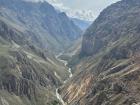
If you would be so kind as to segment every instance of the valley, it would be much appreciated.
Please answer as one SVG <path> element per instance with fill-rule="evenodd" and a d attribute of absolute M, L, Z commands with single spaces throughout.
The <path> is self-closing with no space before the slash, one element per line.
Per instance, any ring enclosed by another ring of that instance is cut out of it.
<path fill-rule="evenodd" d="M 66 105 L 66 104 L 61 96 L 61 94 L 59 92 L 59 88 L 60 88 L 62 87 L 58 87 L 56 90 L 56 96 L 58 100 L 63 104 L 61 105 Z M 68 62 L 69 61 L 63 60 L 60 58 L 58 57 L 60 57 L 64 54 L 62 53 L 61 53 L 57 55 L 56 58 L 57 59 L 64 64 L 64 66 L 68 67 L 67 66 Z M 63 82 L 63 86 L 71 77 L 72 79 L 73 73 L 72 75 L 71 68 L 69 66 L 68 69 L 67 69 L 69 73 L 69 75 L 67 79 Z"/>
<path fill-rule="evenodd" d="M 80 35 L 81 30 L 67 17 L 65 13 L 58 13 L 51 5 L 46 2 L 35 3 L 23 1 L 15 0 L 0 0 L 0 59 L 0 105 L 48 105 L 61 105 L 61 101 L 56 96 L 56 89 L 60 87 L 64 82 L 64 81 L 68 79 L 71 74 L 70 68 L 66 67 L 67 63 L 66 61 L 59 59 L 55 55 L 62 51 L 78 38 Z M 54 24 L 58 23 L 58 27 L 53 30 Z M 68 32 L 67 28 L 71 28 L 72 30 Z M 57 37 L 60 35 L 62 37 Z"/>
<path fill-rule="evenodd" d="M 93 22 L 70 17 L 64 12 L 58 10 L 46 1 L 10 0 L 0 0 L 0 105 L 139 105 L 140 101 L 140 17 L 140 0 L 122 0 L 112 4 L 103 10 L 100 14 Z"/>

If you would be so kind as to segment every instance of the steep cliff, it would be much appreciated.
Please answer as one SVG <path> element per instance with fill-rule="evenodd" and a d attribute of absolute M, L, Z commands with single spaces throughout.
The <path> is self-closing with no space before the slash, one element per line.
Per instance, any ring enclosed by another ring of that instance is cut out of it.
<path fill-rule="evenodd" d="M 45 49 L 39 48 L 39 46 L 33 43 L 30 39 L 34 34 L 23 27 L 21 27 L 17 24 L 14 24 L 11 20 L 4 18 L 0 16 L 0 105 L 59 105 L 60 103 L 58 99 L 56 97 L 55 89 L 62 84 L 64 80 L 66 80 L 69 75 L 69 72 L 68 72 L 66 67 L 56 58 L 52 55 L 48 49 Z M 35 36 L 32 38 L 36 38 Z"/>
<path fill-rule="evenodd" d="M 31 34 L 29 39 L 30 41 L 31 42 L 40 47 L 43 48 L 55 51 L 62 51 L 66 48 L 78 38 L 79 38 L 81 31 L 67 16 L 65 13 L 58 12 L 55 8 L 46 2 L 33 2 L 22 0 L 0 0 L 0 16 L 6 19 L 11 21 L 13 23 L 18 25 L 27 31 L 30 31 Z"/>
<path fill-rule="evenodd" d="M 75 74 L 71 80 L 60 90 L 60 92 L 65 102 L 69 105 L 129 105 L 138 104 L 140 101 L 140 94 L 139 90 L 140 86 L 139 82 L 140 78 L 140 64 L 139 66 L 140 60 L 140 40 L 139 42 L 140 36 L 140 0 L 122 0 L 106 8 L 99 16 L 91 26 L 87 30 L 84 35 L 80 54 L 73 57 L 75 59 L 70 61 L 70 62 L 74 69 Z M 77 59 L 77 62 L 74 60 Z"/>

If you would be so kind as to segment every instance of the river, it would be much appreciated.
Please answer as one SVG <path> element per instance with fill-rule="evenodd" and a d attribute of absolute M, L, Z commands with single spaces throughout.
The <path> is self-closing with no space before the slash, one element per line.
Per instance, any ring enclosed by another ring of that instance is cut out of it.
<path fill-rule="evenodd" d="M 59 93 L 58 91 L 59 89 L 58 87 L 56 90 L 56 96 L 58 100 L 63 104 L 61 105 L 67 105 L 64 101 L 63 99 Z M 61 52 L 60 54 L 56 56 L 56 59 L 63 63 L 66 67 L 68 63 L 66 60 L 63 60 L 59 58 L 62 54 Z M 70 79 L 73 75 L 71 71 L 71 68 L 68 68 L 69 76 L 66 81 L 63 82 L 66 83 L 68 79 Z"/>

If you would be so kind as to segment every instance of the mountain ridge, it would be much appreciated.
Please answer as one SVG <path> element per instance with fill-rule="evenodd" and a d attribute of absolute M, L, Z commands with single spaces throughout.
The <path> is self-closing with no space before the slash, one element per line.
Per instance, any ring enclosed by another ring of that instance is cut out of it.
<path fill-rule="evenodd" d="M 32 3 L 34 2 L 27 2 L 20 0 L 0 0 L 0 104 L 3 105 L 60 105 L 61 103 L 59 99 L 57 99 L 56 92 L 56 88 L 62 85 L 65 80 L 69 77 L 69 73 L 68 69 L 54 54 L 64 50 L 65 48 L 69 46 L 80 36 L 81 30 L 67 17 L 65 13 L 58 13 L 51 5 L 46 2 Z"/>
<path fill-rule="evenodd" d="M 27 31 L 29 29 L 34 35 L 31 39 L 35 36 L 38 41 L 38 43 L 39 47 L 51 49 L 54 49 L 58 51 L 62 51 L 64 48 L 69 46 L 72 41 L 79 37 L 81 32 L 81 30 L 65 15 L 64 17 L 63 13 L 59 13 L 55 10 L 56 9 L 46 2 L 36 2 L 38 3 L 21 1 L 16 0 L 10 1 L 6 0 L 6 1 L 1 0 L 1 16 L 5 18 L 9 19 L 16 24 L 26 28 Z M 35 44 L 37 43 L 35 42 L 33 43 Z M 69 30 L 67 29 L 68 27 L 69 29 Z M 31 41 L 33 42 L 33 40 Z M 65 42 L 66 44 L 64 44 Z M 66 42 L 67 40 L 67 43 Z"/>
<path fill-rule="evenodd" d="M 73 56 L 72 60 L 68 63 L 73 67 L 73 71 L 75 74 L 71 80 L 60 89 L 60 93 L 64 101 L 69 105 L 87 105 L 85 104 L 92 105 L 128 105 L 139 104 L 140 99 L 139 98 L 140 93 L 139 92 L 139 76 L 140 70 L 139 61 L 140 45 L 139 40 L 140 36 L 139 31 L 139 23 L 140 7 L 139 5 L 140 1 L 134 0 L 122 0 L 106 8 L 99 16 L 85 33 L 83 37 L 81 52 L 78 54 Z"/>

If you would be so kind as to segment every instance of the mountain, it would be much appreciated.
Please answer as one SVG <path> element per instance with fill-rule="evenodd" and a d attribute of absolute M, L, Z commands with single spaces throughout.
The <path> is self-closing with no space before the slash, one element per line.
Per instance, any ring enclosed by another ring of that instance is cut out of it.
<path fill-rule="evenodd" d="M 60 7 L 60 10 L 65 11 L 68 15 L 69 17 L 74 18 L 81 19 L 79 20 L 93 21 L 95 18 L 96 17 L 92 10 L 78 10 L 80 9 L 75 10 L 69 9 L 64 9 L 66 8 L 62 9 Z"/>
<path fill-rule="evenodd" d="M 76 40 L 80 37 L 81 30 L 69 19 L 65 13 L 58 13 L 51 5 L 46 2 L 29 2 L 21 0 L 0 0 L 0 105 L 61 105 L 61 101 L 57 98 L 56 89 L 63 84 L 64 81 L 66 81 L 70 74 L 67 67 L 64 64 L 58 57 L 59 53 L 72 44 Z M 55 56 L 54 53 L 58 53 Z"/>
<path fill-rule="evenodd" d="M 99 16 L 89 28 L 88 28 L 83 37 L 81 52 L 78 54 L 73 56 L 73 59 L 69 63 L 73 69 L 74 75 L 64 86 L 59 89 L 59 92 L 63 98 L 64 101 L 69 105 L 138 105 L 140 102 L 140 90 L 139 92 L 140 86 L 139 82 L 140 80 L 140 40 L 139 42 L 140 36 L 140 0 L 122 0 L 110 6 L 103 10 Z"/>
<path fill-rule="evenodd" d="M 30 32 L 32 34 L 32 38 L 30 35 L 29 41 L 30 39 L 33 43 L 42 48 L 46 48 L 50 50 L 57 51 L 61 51 L 69 46 L 75 40 L 81 35 L 81 31 L 67 16 L 64 12 L 57 12 L 54 8 L 53 6 L 44 1 L 45 2 L 33 2 L 21 0 L 0 0 L 0 16 L 8 20 L 11 20 L 12 23 L 17 24 L 21 27 L 24 27 L 25 30 Z"/>
<path fill-rule="evenodd" d="M 52 5 L 58 10 L 66 13 L 69 17 L 74 18 L 76 18 L 82 20 L 91 21 L 95 20 L 96 17 L 94 12 L 90 9 L 86 9 L 86 11 L 83 7 L 83 9 L 78 8 L 80 9 L 76 8 L 78 9 L 70 7 L 70 4 L 72 7 L 71 3 L 73 2 L 74 3 L 78 3 L 76 4 L 80 3 L 81 6 L 82 2 L 74 2 L 75 1 L 68 2 L 70 1 L 66 2 L 64 1 L 66 0 L 45 0 L 48 2 Z M 40 1 L 45 1 L 43 0 L 28 0 L 26 1 L 31 1 L 35 2 Z"/>
<path fill-rule="evenodd" d="M 69 75 L 67 71 L 67 68 L 63 66 L 63 65 L 58 59 L 54 58 L 52 54 L 48 51 L 43 50 L 37 47 L 32 43 L 30 43 L 27 36 L 31 34 L 30 33 L 24 32 L 22 28 L 19 28 L 16 24 L 12 24 L 7 20 L 4 19 L 0 17 L 0 100 L 1 98 L 0 103 L 2 105 L 46 105 L 50 104 L 53 105 L 53 103 L 59 103 L 59 101 L 56 97 L 55 94 L 55 90 L 58 86 L 62 84 L 63 82 Z"/>
<path fill-rule="evenodd" d="M 84 31 L 91 25 L 92 21 L 83 20 L 76 18 L 72 18 L 72 20 L 80 29 Z"/>

